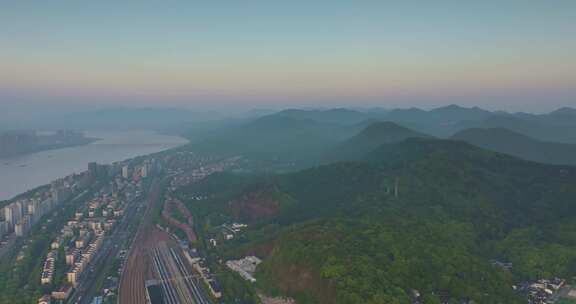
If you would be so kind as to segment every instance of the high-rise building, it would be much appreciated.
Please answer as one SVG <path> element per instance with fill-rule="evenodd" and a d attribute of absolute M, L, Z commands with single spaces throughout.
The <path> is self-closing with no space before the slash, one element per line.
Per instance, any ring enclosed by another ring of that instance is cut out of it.
<path fill-rule="evenodd" d="M 142 178 L 146 178 L 148 175 L 148 168 L 146 164 L 144 164 L 141 169 L 141 176 Z"/>
<path fill-rule="evenodd" d="M 122 169 L 122 177 L 126 179 L 130 178 L 129 177 L 129 173 L 130 174 L 129 168 L 128 166 L 124 166 Z"/>
<path fill-rule="evenodd" d="M 15 221 L 14 218 L 13 210 L 11 205 L 7 205 L 9 206 L 4 207 L 4 215 L 5 221 L 9 228 L 8 227 L 8 232 L 11 232 L 12 229 L 11 228 L 14 224 Z"/>
<path fill-rule="evenodd" d="M 21 220 L 16 224 L 15 223 L 14 229 L 16 236 L 23 237 L 28 231 L 30 223 L 28 218 L 25 218 Z"/>
<path fill-rule="evenodd" d="M 88 165 L 88 172 L 91 178 L 97 178 L 99 175 L 99 167 L 97 163 L 95 162 L 90 162 Z"/>
<path fill-rule="evenodd" d="M 4 221 L 0 221 L 0 237 L 1 237 L 7 234 L 8 232 L 7 227 L 7 223 Z"/>
<path fill-rule="evenodd" d="M 38 211 L 39 204 L 38 200 L 34 200 L 36 199 L 28 201 L 27 206 L 27 214 L 35 215 Z"/>
<path fill-rule="evenodd" d="M 16 202 L 8 205 L 9 206 L 4 207 L 4 214 L 5 220 L 7 224 L 7 228 L 8 232 L 13 232 L 14 230 L 14 226 L 21 220 L 23 215 L 22 208 L 22 203 L 20 202 Z"/>
<path fill-rule="evenodd" d="M 64 187 L 58 187 L 60 188 L 56 188 L 52 189 L 51 194 L 52 200 L 54 204 L 58 204 L 65 201 L 70 198 L 71 194 L 72 194 L 70 188 Z"/>
<path fill-rule="evenodd" d="M 18 201 L 14 203 L 13 204 L 15 209 L 14 213 L 16 222 L 23 218 L 24 212 L 24 204 L 22 201 Z"/>

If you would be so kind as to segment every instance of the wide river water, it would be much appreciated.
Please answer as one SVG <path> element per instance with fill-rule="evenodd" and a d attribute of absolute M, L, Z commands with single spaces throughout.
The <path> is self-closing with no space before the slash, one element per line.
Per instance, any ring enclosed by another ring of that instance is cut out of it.
<path fill-rule="evenodd" d="M 180 137 L 165 135 L 152 131 L 127 131 L 125 132 L 85 132 L 85 136 L 102 139 L 90 144 L 60 149 L 39 152 L 18 157 L 0 158 L 0 201 L 9 199 L 23 192 L 48 183 L 58 178 L 87 170 L 87 163 L 96 162 L 103 164 L 107 164 L 147 154 L 158 152 L 188 143 L 186 139 Z"/>

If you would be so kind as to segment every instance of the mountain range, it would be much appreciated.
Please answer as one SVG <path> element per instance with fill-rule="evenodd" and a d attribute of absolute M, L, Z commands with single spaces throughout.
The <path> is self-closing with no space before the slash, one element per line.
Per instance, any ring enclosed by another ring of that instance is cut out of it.
<path fill-rule="evenodd" d="M 491 112 L 477 108 L 464 108 L 456 106 L 450 106 L 427 111 L 417 109 L 363 112 L 348 109 L 318 110 L 287 110 L 222 126 L 217 130 L 206 128 L 213 131 L 191 137 L 196 140 L 196 151 L 210 154 L 224 152 L 230 155 L 242 155 L 262 159 L 273 159 L 309 165 L 315 163 L 358 159 L 366 152 L 381 144 L 396 142 L 413 137 L 428 138 L 432 137 L 461 140 L 495 151 L 534 161 L 555 164 L 576 164 L 576 158 L 571 137 L 576 141 L 576 117 L 571 119 L 576 111 L 568 108 L 561 109 L 548 114 L 539 115 L 516 113 Z M 453 134 L 444 131 L 449 136 L 437 136 L 439 128 L 458 130 Z M 468 127 L 480 124 L 483 127 Z M 540 138 L 551 138 L 544 141 Z M 471 119 L 485 119 L 476 121 Z"/>
<path fill-rule="evenodd" d="M 362 110 L 343 109 L 317 110 L 286 110 L 271 114 L 267 117 L 288 117 L 296 119 L 313 120 L 319 122 L 346 125 L 360 124 L 366 121 L 388 121 L 400 124 L 416 131 L 440 137 L 449 137 L 455 133 L 468 128 L 493 128 L 500 127 L 542 140 L 572 143 L 576 143 L 576 132 L 572 132 L 576 126 L 576 110 L 571 108 L 562 108 L 546 114 L 512 113 L 501 111 L 490 111 L 476 107 L 468 108 L 455 105 L 450 105 L 430 110 L 425 110 L 417 108 L 385 110 L 380 109 Z"/>
<path fill-rule="evenodd" d="M 231 222 L 247 223 L 249 228 L 237 238 L 223 242 L 217 249 L 220 258 L 231 259 L 253 254 L 263 259 L 256 272 L 256 288 L 267 295 L 293 298 L 299 303 L 487 303 L 525 303 L 525 296 L 514 290 L 513 286 L 544 278 L 576 276 L 576 177 L 575 144 L 569 143 L 574 125 L 574 110 L 565 108 L 546 114 L 492 112 L 480 109 L 449 106 L 428 111 L 419 109 L 362 111 L 346 109 L 322 110 L 287 110 L 243 121 L 221 129 L 191 146 L 192 151 L 209 151 L 215 155 L 242 155 L 247 160 L 267 160 L 267 164 L 278 162 L 299 162 L 303 165 L 275 173 L 252 171 L 216 174 L 178 192 L 197 218 L 196 227 L 200 234 L 218 238 L 222 225 Z M 555 131 L 554 141 L 540 139 Z M 472 128 L 502 124 L 507 127 Z M 191 198 L 208 197 L 204 202 Z"/>
<path fill-rule="evenodd" d="M 225 221 L 248 222 L 250 227 L 242 237 L 228 243 L 219 249 L 227 258 L 255 254 L 265 260 L 257 269 L 257 288 L 270 295 L 289 296 L 301 303 L 409 303 L 415 301 L 426 303 L 460 302 L 489 303 L 521 303 L 525 301 L 511 287 L 523 281 L 557 276 L 568 277 L 576 274 L 576 189 L 576 167 L 539 164 L 477 147 L 459 140 L 445 140 L 415 135 L 400 127 L 388 123 L 374 125 L 344 142 L 350 143 L 365 138 L 381 138 L 380 131 L 392 129 L 409 136 L 405 139 L 384 137 L 382 143 L 354 161 L 336 162 L 287 174 L 258 178 L 227 174 L 217 174 L 181 192 L 184 200 L 189 196 L 210 196 L 209 204 L 195 203 L 190 206 L 201 220 L 196 224 L 207 234 Z M 511 271 L 495 266 L 493 260 L 512 264 Z M 367 146 L 356 145 L 362 152 Z"/>
<path fill-rule="evenodd" d="M 399 142 L 409 138 L 431 138 L 431 136 L 408 129 L 392 122 L 376 122 L 370 124 L 358 134 L 345 141 L 329 151 L 325 157 L 325 161 L 331 162 L 341 160 L 352 160 L 361 159 L 365 154 L 381 145 Z"/>
<path fill-rule="evenodd" d="M 452 136 L 453 139 L 462 140 L 483 148 L 511 155 L 517 156 L 524 159 L 543 163 L 576 165 L 576 144 L 550 142 L 538 140 L 522 134 L 502 128 L 497 128 L 485 129 L 473 128 L 461 131 Z"/>

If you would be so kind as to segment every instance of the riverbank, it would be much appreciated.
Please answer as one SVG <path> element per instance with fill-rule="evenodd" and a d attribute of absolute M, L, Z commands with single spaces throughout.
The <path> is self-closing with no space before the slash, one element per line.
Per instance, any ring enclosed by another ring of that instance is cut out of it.
<path fill-rule="evenodd" d="M 70 131 L 59 131 L 55 133 L 46 135 L 37 134 L 37 131 L 10 131 L 8 132 L 0 133 L 0 160 L 19 156 L 23 156 L 44 151 L 60 149 L 90 144 L 100 140 L 100 138 L 92 137 L 87 137 L 82 133 Z"/>
<path fill-rule="evenodd" d="M 154 131 L 142 130 L 138 131 L 106 132 L 86 132 L 86 137 L 100 139 L 89 144 L 39 152 L 17 157 L 0 159 L 0 201 L 10 199 L 29 190 L 49 183 L 59 178 L 75 173 L 79 173 L 86 170 L 89 162 L 96 162 L 102 164 L 109 164 L 127 159 L 159 152 L 187 144 L 189 140 L 179 137 L 160 134 Z"/>

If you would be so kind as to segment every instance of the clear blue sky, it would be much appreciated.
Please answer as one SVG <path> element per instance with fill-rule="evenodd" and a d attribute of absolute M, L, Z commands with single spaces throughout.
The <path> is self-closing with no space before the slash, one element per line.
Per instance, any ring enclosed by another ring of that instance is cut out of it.
<path fill-rule="evenodd" d="M 452 103 L 518 110 L 528 109 L 543 110 L 559 106 L 576 106 L 576 1 L 563 0 L 549 1 L 514 0 L 500 1 L 249 1 L 92 1 L 3 1 L 0 5 L 0 103 L 26 105 L 72 104 L 76 106 L 89 105 L 169 105 L 197 107 L 255 107 L 359 105 L 402 106 L 432 106 Z"/>

